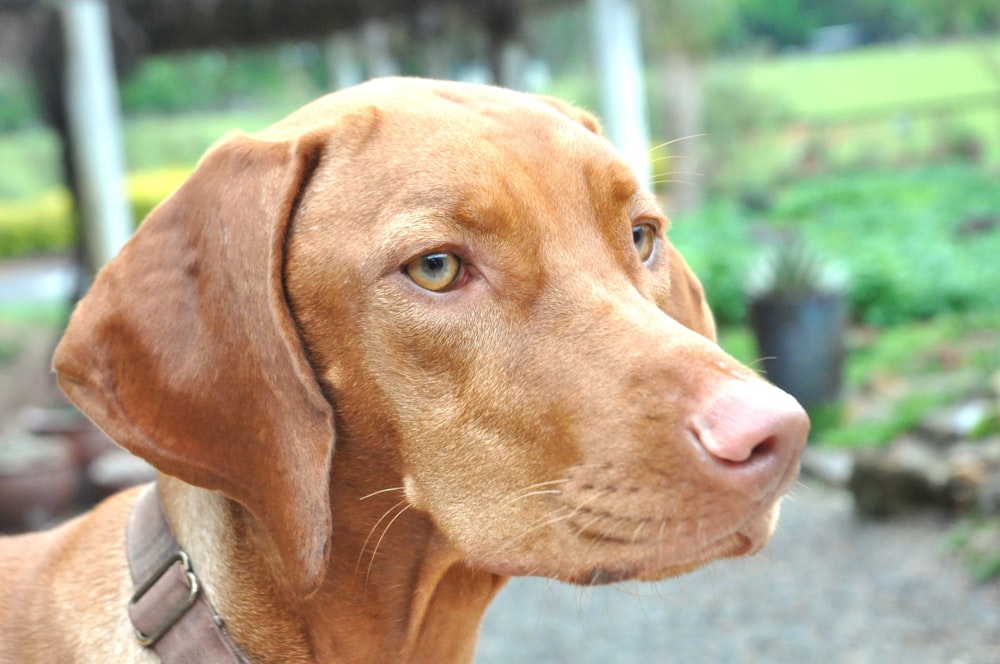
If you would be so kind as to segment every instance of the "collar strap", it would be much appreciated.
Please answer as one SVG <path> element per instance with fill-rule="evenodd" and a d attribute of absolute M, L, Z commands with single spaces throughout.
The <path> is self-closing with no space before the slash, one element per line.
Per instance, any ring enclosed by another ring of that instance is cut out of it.
<path fill-rule="evenodd" d="M 137 588 L 129 604 L 129 615 L 140 644 L 156 651 L 164 664 L 226 663 L 247 664 L 246 660 L 221 619 L 209 603 L 187 553 L 182 550 L 164 516 L 155 482 L 143 490 L 130 511 L 126 533 L 126 549 L 132 581 Z"/>

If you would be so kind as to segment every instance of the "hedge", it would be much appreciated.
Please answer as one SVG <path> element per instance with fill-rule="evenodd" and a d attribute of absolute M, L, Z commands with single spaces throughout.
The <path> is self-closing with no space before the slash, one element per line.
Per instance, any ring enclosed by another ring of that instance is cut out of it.
<path fill-rule="evenodd" d="M 29 200 L 0 201 L 0 259 L 35 254 L 60 252 L 72 249 L 74 238 L 70 197 L 64 189 L 58 189 Z M 136 174 L 128 176 L 126 184 L 131 207 L 135 220 L 140 221 L 184 180 L 191 171 L 185 168 L 170 168 Z"/>

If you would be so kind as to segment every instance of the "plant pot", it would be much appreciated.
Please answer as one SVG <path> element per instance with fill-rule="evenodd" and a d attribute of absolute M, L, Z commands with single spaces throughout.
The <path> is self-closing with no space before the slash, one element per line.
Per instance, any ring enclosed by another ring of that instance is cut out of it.
<path fill-rule="evenodd" d="M 828 294 L 775 295 L 755 298 L 749 303 L 750 321 L 768 380 L 795 397 L 807 410 L 839 398 L 842 383 L 844 348 L 843 342 L 847 311 L 846 298 L 842 293 Z"/>

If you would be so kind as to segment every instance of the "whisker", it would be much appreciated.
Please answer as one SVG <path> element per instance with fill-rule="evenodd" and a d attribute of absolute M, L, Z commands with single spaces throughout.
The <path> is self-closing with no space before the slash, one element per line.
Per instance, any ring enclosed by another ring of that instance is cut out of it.
<path fill-rule="evenodd" d="M 677 154 L 672 154 L 668 155 L 665 155 L 648 160 L 650 164 L 658 163 L 664 161 L 675 160 L 686 160 L 697 166 L 698 160 L 689 155 Z"/>
<path fill-rule="evenodd" d="M 361 562 L 366 550 L 368 544 L 377 528 L 394 510 L 407 503 L 406 499 L 405 499 L 398 502 L 388 509 L 383 514 L 372 527 L 359 552 L 358 560 L 356 564 L 355 573 L 359 570 Z M 374 557 L 374 552 L 371 556 Z"/>
<path fill-rule="evenodd" d="M 633 533 L 632 538 L 632 542 L 633 544 L 637 542 L 640 534 L 643 529 L 647 523 L 646 521 L 640 521 L 638 525 Z"/>
<path fill-rule="evenodd" d="M 662 179 L 655 179 L 648 182 L 649 185 L 656 185 L 672 183 L 683 184 L 689 186 L 696 186 L 695 183 L 688 180 L 684 180 L 668 178 Z"/>
<path fill-rule="evenodd" d="M 519 539 L 524 537 L 537 530 L 570 518 L 575 515 L 576 510 L 568 507 L 561 507 L 555 512 L 564 511 L 568 512 L 564 515 L 558 516 L 545 520 L 529 528 L 512 539 Z"/>
<path fill-rule="evenodd" d="M 522 487 L 518 492 L 514 492 L 512 496 L 502 503 L 493 507 L 494 511 L 503 509 L 513 503 L 523 499 L 538 495 L 555 495 L 562 492 L 558 489 L 543 489 L 546 487 L 567 483 L 572 481 L 568 478 L 541 482 Z"/>
<path fill-rule="evenodd" d="M 588 530 L 593 525 L 599 522 L 605 517 L 601 515 L 597 515 L 589 521 L 579 526 L 575 534 L 578 537 Z M 594 538 L 595 541 L 603 541 L 608 538 L 602 534 Z M 593 546 L 593 543 L 589 546 Z"/>
<path fill-rule="evenodd" d="M 562 493 L 562 491 L 555 489 L 550 489 L 548 490 L 540 490 L 517 495 L 509 499 L 505 502 L 495 508 L 496 509 L 502 509 L 517 501 L 534 496 L 543 495 L 557 495 Z"/>
<path fill-rule="evenodd" d="M 366 495 L 359 498 L 359 501 L 363 501 L 376 495 L 396 491 L 403 491 L 406 487 L 392 487 L 390 488 L 382 489 L 371 493 Z"/>
<path fill-rule="evenodd" d="M 389 530 L 396 520 L 412 506 L 407 504 L 391 519 L 384 529 L 383 532 L 377 541 L 371 555 L 370 560 L 365 579 L 365 585 L 367 585 L 373 566 L 376 555 L 380 545 Z"/>
<path fill-rule="evenodd" d="M 648 149 L 648 151 L 653 152 L 678 142 L 707 136 L 707 133 L 699 133 L 675 138 L 659 144 Z"/>
<path fill-rule="evenodd" d="M 517 539 L 524 537 L 537 530 L 571 518 L 581 511 L 589 503 L 613 492 L 609 490 L 605 490 L 594 494 L 570 510 L 568 514 L 552 518 L 535 525 L 514 538 Z M 568 507 L 561 507 L 560 510 L 570 509 Z"/>
<path fill-rule="evenodd" d="M 704 175 L 701 171 L 695 170 L 673 170 L 669 172 L 662 174 L 663 177 L 678 176 L 689 176 L 704 177 Z"/>

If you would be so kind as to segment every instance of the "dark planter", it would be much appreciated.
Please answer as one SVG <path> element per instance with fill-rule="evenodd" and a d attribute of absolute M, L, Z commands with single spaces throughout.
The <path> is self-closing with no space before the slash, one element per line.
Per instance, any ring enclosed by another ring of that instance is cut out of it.
<path fill-rule="evenodd" d="M 844 353 L 843 339 L 847 313 L 846 298 L 840 294 L 803 294 L 760 297 L 750 301 L 750 321 L 768 380 L 792 395 L 807 409 L 836 400 L 841 391 Z"/>

